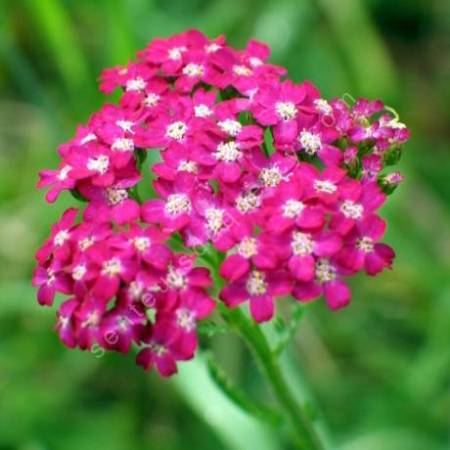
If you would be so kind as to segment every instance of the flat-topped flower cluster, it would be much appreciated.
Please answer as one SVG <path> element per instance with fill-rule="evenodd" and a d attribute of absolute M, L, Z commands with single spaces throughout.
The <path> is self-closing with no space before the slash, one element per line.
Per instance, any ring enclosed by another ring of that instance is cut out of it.
<path fill-rule="evenodd" d="M 248 301 L 251 314 L 258 323 L 272 319 L 275 298 L 290 295 L 303 303 L 323 295 L 330 308 L 337 309 L 350 303 L 350 291 L 344 279 L 362 270 L 373 276 L 391 265 L 395 252 L 381 241 L 387 224 L 376 212 L 402 178 L 398 172 L 386 173 L 384 168 L 398 160 L 401 145 L 409 138 L 408 130 L 382 102 L 362 99 L 349 103 L 341 98 L 326 100 L 311 82 L 294 83 L 283 79 L 286 69 L 266 62 L 270 52 L 267 45 L 251 40 L 241 52 L 228 46 L 223 36 L 213 40 L 194 30 L 165 39 L 154 39 L 138 56 L 137 61 L 102 72 L 100 90 L 109 94 L 119 87 L 122 92 L 119 104 L 106 104 L 90 118 L 86 125 L 78 127 L 75 137 L 58 148 L 61 162 L 57 169 L 41 171 L 39 187 L 48 187 L 47 200 L 52 203 L 64 189 L 86 202 L 82 212 L 72 208 L 65 212 L 38 253 L 34 284 L 39 287 L 37 300 L 44 305 L 51 305 L 57 292 L 69 297 L 59 306 L 57 328 L 66 346 L 90 349 L 94 344 L 113 351 L 128 352 L 133 343 L 140 348 L 136 361 L 146 369 L 155 366 L 164 377 L 176 372 L 176 361 L 191 359 L 197 346 L 196 322 L 210 315 L 215 306 L 210 268 L 216 270 L 224 282 L 218 298 L 231 308 Z M 152 153 L 153 198 L 139 200 L 138 186 L 148 168 L 143 164 L 148 151 Z"/>

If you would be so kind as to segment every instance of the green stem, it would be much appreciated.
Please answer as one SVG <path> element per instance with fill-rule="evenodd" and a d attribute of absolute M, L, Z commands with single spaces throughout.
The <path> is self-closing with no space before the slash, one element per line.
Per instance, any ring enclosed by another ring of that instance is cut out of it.
<path fill-rule="evenodd" d="M 272 352 L 271 348 L 266 338 L 259 325 L 244 314 L 240 308 L 230 309 L 224 305 L 221 301 L 217 302 L 218 309 L 226 323 L 237 330 L 244 340 L 246 344 L 255 356 L 274 393 L 285 416 L 291 424 L 292 430 L 295 435 L 295 443 L 298 450 L 324 450 L 325 448 L 315 431 L 311 422 L 300 406 L 296 401 L 294 395 L 291 391 L 279 366 L 276 355 Z M 223 285 L 224 281 L 219 274 L 219 265 L 209 259 L 209 254 L 207 259 L 203 254 L 202 259 L 210 269 L 214 282 L 216 293 L 214 294 L 218 294 Z"/>
<path fill-rule="evenodd" d="M 265 336 L 256 323 L 254 323 L 239 309 L 229 310 L 225 308 L 221 308 L 222 315 L 227 322 L 236 327 L 261 366 L 284 413 L 290 422 L 296 438 L 296 443 L 299 450 L 323 450 L 324 448 L 309 419 L 295 400 L 275 357 L 272 352 Z"/>

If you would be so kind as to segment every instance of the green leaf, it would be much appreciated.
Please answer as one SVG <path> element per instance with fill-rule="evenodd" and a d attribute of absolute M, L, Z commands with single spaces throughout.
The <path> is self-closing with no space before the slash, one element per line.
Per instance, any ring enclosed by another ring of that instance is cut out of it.
<path fill-rule="evenodd" d="M 273 138 L 272 133 L 270 128 L 269 127 L 265 129 L 264 134 L 264 143 L 263 145 L 267 156 L 269 156 L 275 152 L 275 149 L 273 143 Z"/>
<path fill-rule="evenodd" d="M 401 157 L 402 151 L 401 152 L 401 147 L 397 145 L 394 145 L 385 152 L 383 158 L 384 165 L 388 166 L 395 165 L 398 163 Z"/>
<path fill-rule="evenodd" d="M 217 364 L 212 354 L 209 354 L 207 358 L 208 371 L 209 371 L 211 377 L 224 394 L 235 404 L 241 408 L 244 411 L 263 421 L 267 422 L 273 425 L 278 425 L 281 423 L 282 419 L 281 415 L 276 411 L 264 405 L 258 404 L 248 397 L 246 393 L 233 384 L 227 375 Z"/>
<path fill-rule="evenodd" d="M 136 150 L 136 154 L 138 166 L 138 169 L 142 169 L 141 168 L 147 157 L 148 153 L 148 151 L 144 149 L 140 149 L 140 148 Z"/>
<path fill-rule="evenodd" d="M 210 337 L 220 334 L 228 333 L 230 330 L 228 326 L 224 325 L 218 324 L 210 320 L 204 320 L 199 323 L 199 324 L 197 328 L 198 333 L 205 336 Z"/>

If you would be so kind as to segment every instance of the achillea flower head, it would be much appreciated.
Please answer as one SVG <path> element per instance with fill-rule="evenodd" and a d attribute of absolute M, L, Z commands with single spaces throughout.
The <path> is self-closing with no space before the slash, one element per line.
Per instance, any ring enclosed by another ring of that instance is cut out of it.
<path fill-rule="evenodd" d="M 342 98 L 325 99 L 310 81 L 298 83 L 283 79 L 286 69 L 268 63 L 269 46 L 252 40 L 243 51 L 228 46 L 223 36 L 211 40 L 195 29 L 166 39 L 155 39 L 129 65 L 105 70 L 101 76 L 100 89 L 107 94 L 121 88 L 122 94 L 118 105 L 106 104 L 78 129 L 74 138 L 58 148 L 61 161 L 56 170 L 42 170 L 38 186 L 48 188 L 46 200 L 53 203 L 63 190 L 86 202 L 83 212 L 70 208 L 52 228 L 50 237 L 36 253 L 37 267 L 32 281 L 38 289 L 38 303 L 51 306 L 57 292 L 68 297 L 58 308 L 57 330 L 66 346 L 90 350 L 94 344 L 111 351 L 128 353 L 133 345 L 139 349 L 137 363 L 146 369 L 156 367 L 163 377 L 176 373 L 176 362 L 193 358 L 197 345 L 197 323 L 214 311 L 211 268 L 224 280 L 218 298 L 231 308 L 247 301 L 252 317 L 259 323 L 273 318 L 276 297 L 290 295 L 304 303 L 323 295 L 329 307 L 336 310 L 350 303 L 350 290 L 344 280 L 362 270 L 372 276 L 392 265 L 394 250 L 381 242 L 386 226 L 377 211 L 403 177 L 396 171 L 385 175 L 384 168 L 397 162 L 410 132 L 393 111 L 378 100 L 357 99 L 352 105 Z M 148 168 L 142 164 L 148 152 L 161 156 L 151 167 L 155 197 L 141 200 L 137 191 Z"/>

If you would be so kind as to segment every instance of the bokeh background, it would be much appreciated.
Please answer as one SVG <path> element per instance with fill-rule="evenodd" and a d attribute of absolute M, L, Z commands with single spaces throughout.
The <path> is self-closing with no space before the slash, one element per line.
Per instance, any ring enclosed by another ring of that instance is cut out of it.
<path fill-rule="evenodd" d="M 56 166 L 55 147 L 73 134 L 76 124 L 85 120 L 104 100 L 97 90 L 96 80 L 103 67 L 125 63 L 152 38 L 197 27 L 212 37 L 225 32 L 231 45 L 242 47 L 251 36 L 268 42 L 273 48 L 272 61 L 287 66 L 292 80 L 314 80 L 326 97 L 344 95 L 378 97 L 396 108 L 413 133 L 399 166 L 406 179 L 383 211 L 389 222 L 388 242 L 398 251 L 395 269 L 374 279 L 362 277 L 353 281 L 354 297 L 351 307 L 339 313 L 330 313 L 320 300 L 312 307 L 282 361 L 293 386 L 314 414 L 331 450 L 437 450 L 449 448 L 448 420 L 450 415 L 450 147 L 450 8 L 446 0 L 95 0 L 0 0 L 0 449 L 41 450 L 47 449 L 264 450 L 290 449 L 286 434 L 241 412 L 225 398 L 209 378 L 202 357 L 184 367 L 180 376 L 166 382 L 135 367 L 131 357 L 65 350 L 53 332 L 54 310 L 37 307 L 30 283 L 34 250 L 47 235 L 50 225 L 73 200 L 64 194 L 54 207 L 44 204 L 43 193 L 35 190 L 38 169 Z M 228 373 L 256 399 L 270 401 L 270 396 L 247 352 L 233 335 L 213 338 L 215 352 Z"/>

